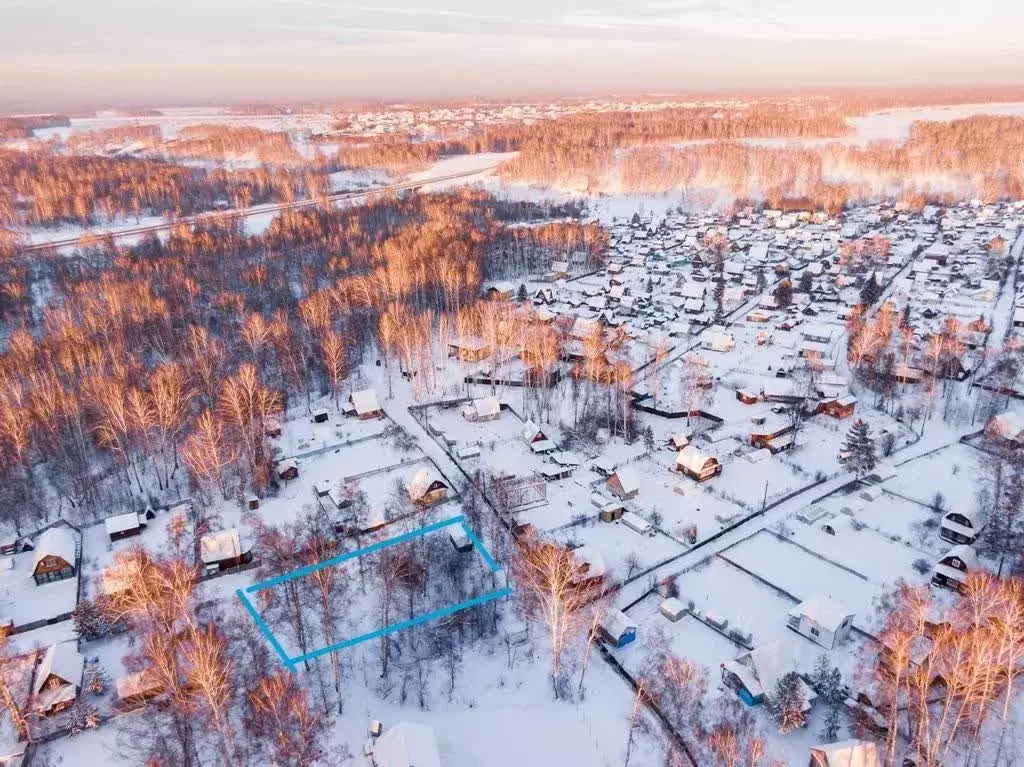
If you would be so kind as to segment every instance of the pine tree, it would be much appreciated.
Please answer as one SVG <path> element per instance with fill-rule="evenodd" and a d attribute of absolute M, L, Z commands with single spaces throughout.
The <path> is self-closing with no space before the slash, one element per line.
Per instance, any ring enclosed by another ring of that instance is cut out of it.
<path fill-rule="evenodd" d="M 72 619 L 77 634 L 83 641 L 93 641 L 108 636 L 111 628 L 101 610 L 91 600 L 84 599 L 77 604 L 72 614 Z"/>
<path fill-rule="evenodd" d="M 758 293 L 763 293 L 767 286 L 767 282 L 763 268 L 762 270 L 758 270 L 756 278 L 756 289 Z"/>
<path fill-rule="evenodd" d="M 824 741 L 828 743 L 834 743 L 838 738 L 839 731 L 841 726 L 841 708 L 835 704 L 830 704 L 827 710 L 821 732 L 821 736 Z"/>
<path fill-rule="evenodd" d="M 867 305 L 872 305 L 881 297 L 882 289 L 876 279 L 874 271 L 862 287 L 860 294 L 861 303 Z"/>
<path fill-rule="evenodd" d="M 724 316 L 724 305 L 725 283 L 723 278 L 719 277 L 715 283 L 713 295 L 716 307 L 715 312 L 715 318 L 716 322 L 721 321 Z"/>
<path fill-rule="evenodd" d="M 842 675 L 837 667 L 831 666 L 826 655 L 822 654 L 817 661 L 811 679 L 811 683 L 819 697 L 819 700 L 827 706 L 827 710 L 821 736 L 826 742 L 833 742 L 837 739 L 841 723 L 841 705 L 845 696 L 842 683 Z"/>
<path fill-rule="evenodd" d="M 520 303 L 524 302 L 528 300 L 528 293 L 525 284 L 521 284 L 518 290 L 517 299 Z"/>
<path fill-rule="evenodd" d="M 874 439 L 871 434 L 869 425 L 859 418 L 851 427 L 848 433 L 842 449 L 849 454 L 848 463 L 855 473 L 858 480 L 876 467 L 876 448 Z"/>
<path fill-rule="evenodd" d="M 85 676 L 85 688 L 89 693 L 99 696 L 104 694 L 109 687 L 110 683 L 109 677 L 105 670 L 100 666 L 95 664 L 88 667 Z"/>
<path fill-rule="evenodd" d="M 648 423 L 643 432 L 643 439 L 645 452 L 649 453 L 653 452 L 655 445 L 655 437 L 652 426 Z"/>
<path fill-rule="evenodd" d="M 792 301 L 793 289 L 792 282 L 788 279 L 783 279 L 776 287 L 774 291 L 774 296 L 778 307 L 783 308 L 788 307 Z"/>
<path fill-rule="evenodd" d="M 810 293 L 813 286 L 813 276 L 809 271 L 805 270 L 801 275 L 799 282 L 799 291 L 802 293 Z"/>
<path fill-rule="evenodd" d="M 806 703 L 800 678 L 796 673 L 791 671 L 779 679 L 772 694 L 766 698 L 765 707 L 768 714 L 778 728 L 781 734 L 787 734 L 806 725 L 806 716 L 804 710 Z"/>

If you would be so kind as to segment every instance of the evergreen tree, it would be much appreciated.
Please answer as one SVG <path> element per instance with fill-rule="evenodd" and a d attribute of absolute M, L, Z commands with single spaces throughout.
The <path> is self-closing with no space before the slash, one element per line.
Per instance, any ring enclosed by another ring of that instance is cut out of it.
<path fill-rule="evenodd" d="M 810 293 L 813 286 L 813 276 L 809 271 L 805 270 L 801 275 L 799 282 L 799 291 L 802 293 Z"/>
<path fill-rule="evenodd" d="M 861 419 L 857 419 L 851 427 L 843 445 L 843 451 L 849 454 L 848 463 L 855 473 L 858 480 L 876 467 L 876 451 L 875 440 L 871 434 L 869 425 Z"/>
<path fill-rule="evenodd" d="M 655 445 L 655 437 L 652 426 L 648 423 L 643 432 L 643 439 L 645 451 L 649 453 L 653 452 Z"/>
<path fill-rule="evenodd" d="M 518 302 L 524 302 L 528 300 L 528 296 L 527 289 L 525 284 L 521 284 L 518 290 L 517 297 Z"/>
<path fill-rule="evenodd" d="M 715 312 L 715 318 L 716 322 L 721 321 L 724 316 L 724 305 L 725 281 L 720 276 L 715 282 L 714 291 L 713 295 L 716 307 Z"/>
<path fill-rule="evenodd" d="M 779 308 L 784 308 L 789 306 L 792 301 L 793 289 L 792 282 L 788 279 L 782 279 L 775 288 L 773 295 Z"/>
<path fill-rule="evenodd" d="M 791 671 L 779 679 L 771 695 L 766 698 L 765 703 L 766 711 L 779 730 L 780 734 L 787 734 L 806 725 L 806 717 L 804 709 L 806 705 L 801 679 L 796 673 Z"/>
<path fill-rule="evenodd" d="M 83 641 L 93 641 L 108 636 L 110 632 L 110 627 L 102 611 L 91 600 L 83 599 L 77 605 L 71 614 L 76 633 Z"/>
<path fill-rule="evenodd" d="M 825 719 L 822 726 L 821 735 L 822 739 L 828 743 L 834 743 L 838 738 L 839 731 L 841 726 L 841 709 L 838 705 L 830 704 L 826 712 Z"/>
<path fill-rule="evenodd" d="M 860 294 L 860 300 L 862 304 L 869 305 L 873 305 L 881 297 L 882 289 L 876 279 L 874 271 L 862 287 Z"/>
<path fill-rule="evenodd" d="M 831 666 L 826 655 L 822 654 L 818 659 L 812 674 L 811 683 L 819 697 L 820 701 L 827 706 L 826 716 L 823 725 L 821 736 L 826 742 L 836 742 L 841 724 L 841 705 L 845 697 L 841 673 L 837 667 Z"/>
<path fill-rule="evenodd" d="M 102 667 L 97 664 L 93 664 L 86 669 L 85 676 L 85 688 L 89 693 L 99 696 L 104 694 L 110 686 L 110 679 L 107 673 Z"/>
<path fill-rule="evenodd" d="M 759 294 L 764 292 L 767 285 L 767 281 L 763 269 L 759 269 L 757 273 L 756 280 L 756 289 Z"/>

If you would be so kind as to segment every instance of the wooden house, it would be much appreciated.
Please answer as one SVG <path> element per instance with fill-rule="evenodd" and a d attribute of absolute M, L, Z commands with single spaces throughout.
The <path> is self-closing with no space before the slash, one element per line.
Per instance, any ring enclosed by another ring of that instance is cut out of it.
<path fill-rule="evenodd" d="M 883 763 L 878 751 L 877 744 L 871 741 L 855 739 L 849 739 L 810 747 L 810 759 L 808 767 L 883 767 Z"/>
<path fill-rule="evenodd" d="M 678 433 L 669 438 L 668 443 L 668 448 L 672 451 L 677 452 L 688 446 L 690 442 L 689 436 L 682 433 Z"/>
<path fill-rule="evenodd" d="M 723 683 L 736 694 L 746 705 L 756 705 L 762 703 L 766 695 L 771 695 L 775 690 L 778 680 L 790 672 L 795 671 L 795 664 L 791 653 L 783 643 L 777 640 L 768 644 L 759 646 L 731 661 L 721 665 L 721 674 Z M 816 695 L 802 680 L 800 684 L 805 710 L 809 710 Z"/>
<path fill-rule="evenodd" d="M 736 399 L 744 404 L 750 405 L 758 403 L 759 398 L 758 394 L 744 389 L 740 389 L 736 391 Z"/>
<path fill-rule="evenodd" d="M 524 440 L 534 454 L 541 454 L 550 453 L 557 450 L 557 446 L 552 440 L 548 438 L 544 431 L 532 421 L 527 421 L 524 425 L 522 436 Z"/>
<path fill-rule="evenodd" d="M 902 363 L 898 363 L 893 366 L 891 375 L 896 382 L 914 384 L 919 383 L 925 378 L 925 371 Z"/>
<path fill-rule="evenodd" d="M 77 699 L 81 686 L 84 668 L 84 658 L 78 651 L 75 642 L 61 642 L 50 645 L 43 654 L 41 661 L 34 672 L 32 709 L 41 716 L 48 716 L 70 708 Z"/>
<path fill-rule="evenodd" d="M 160 695 L 163 691 L 163 687 L 157 676 L 153 671 L 147 669 L 117 679 L 115 684 L 117 704 L 122 709 L 134 708 Z"/>
<path fill-rule="evenodd" d="M 1010 411 L 993 416 L 986 425 L 984 432 L 988 439 L 1007 443 L 1011 447 L 1019 447 L 1024 446 L 1024 413 Z"/>
<path fill-rule="evenodd" d="M 710 479 L 720 474 L 722 470 L 722 465 L 716 457 L 704 454 L 694 446 L 690 445 L 679 452 L 676 458 L 675 467 L 677 471 L 689 477 L 695 481 L 700 482 Z"/>
<path fill-rule="evenodd" d="M 515 293 L 515 287 L 513 283 L 506 281 L 493 282 L 485 286 L 484 293 L 485 297 L 490 300 L 511 300 Z"/>
<path fill-rule="evenodd" d="M 639 491 L 639 479 L 633 469 L 627 467 L 623 467 L 616 470 L 606 481 L 606 487 L 610 493 L 621 500 L 629 500 L 635 498 Z"/>
<path fill-rule="evenodd" d="M 857 399 L 854 395 L 847 395 L 843 397 L 825 400 L 818 407 L 818 411 L 836 419 L 844 419 L 853 415 L 855 411 Z"/>
<path fill-rule="evenodd" d="M 736 343 L 734 338 L 731 334 L 720 331 L 713 330 L 708 332 L 701 342 L 701 348 L 712 351 L 723 352 L 729 352 L 735 347 Z"/>
<path fill-rule="evenodd" d="M 750 444 L 756 448 L 767 448 L 774 454 L 791 447 L 793 443 L 791 436 L 793 425 L 789 420 L 776 415 L 775 417 L 764 417 L 752 419 L 750 430 Z M 786 437 L 791 437 L 787 441 Z"/>
<path fill-rule="evenodd" d="M 73 530 L 65 525 L 57 525 L 46 530 L 38 536 L 33 546 L 33 560 L 32 575 L 36 584 L 40 585 L 73 577 L 77 569 L 77 542 Z"/>
<path fill-rule="evenodd" d="M 953 547 L 937 561 L 931 582 L 932 584 L 960 591 L 964 590 L 968 574 L 978 568 L 978 558 L 973 548 L 966 544 L 960 544 Z"/>
<path fill-rule="evenodd" d="M 233 528 L 228 530 L 206 534 L 200 540 L 200 558 L 207 574 L 224 571 L 250 563 L 253 559 L 251 547 L 242 541 L 237 529 Z"/>
<path fill-rule="evenodd" d="M 401 721 L 386 730 L 370 744 L 369 750 L 373 767 L 442 767 L 434 730 L 425 725 L 407 721 Z"/>
<path fill-rule="evenodd" d="M 607 569 L 603 558 L 598 550 L 591 546 L 584 545 L 571 551 L 577 566 L 576 571 L 573 575 L 572 582 L 579 584 L 600 580 L 606 575 Z"/>
<path fill-rule="evenodd" d="M 499 400 L 495 397 L 484 397 L 473 400 L 464 405 L 461 412 L 466 419 L 473 422 L 483 422 L 497 420 L 500 416 L 501 412 Z"/>
<path fill-rule="evenodd" d="M 277 475 L 280 480 L 289 481 L 296 479 L 299 475 L 299 470 L 298 463 L 292 459 L 278 462 L 277 469 Z"/>
<path fill-rule="evenodd" d="M 378 401 L 376 394 L 373 389 L 367 389 L 351 394 L 349 398 L 350 412 L 361 420 L 366 420 L 376 418 L 380 418 L 384 416 L 384 412 Z"/>
<path fill-rule="evenodd" d="M 972 545 L 980 535 L 985 525 L 985 516 L 981 510 L 972 510 L 970 511 L 950 511 L 944 515 L 940 524 L 939 535 L 942 539 L 955 544 L 963 544 Z"/>
<path fill-rule="evenodd" d="M 817 597 L 805 601 L 792 608 L 788 613 L 787 622 L 788 627 L 828 650 L 833 650 L 836 644 L 844 641 L 849 635 L 853 627 L 854 613 L 847 610 L 830 599 L 823 597 Z"/>
<path fill-rule="evenodd" d="M 478 362 L 486 358 L 490 355 L 490 346 L 483 339 L 465 338 L 448 343 L 448 352 L 449 356 L 462 361 L 471 362 Z"/>
<path fill-rule="evenodd" d="M 407 494 L 410 501 L 418 506 L 430 506 L 447 500 L 449 489 L 446 483 L 433 470 L 426 468 L 419 468 L 407 484 Z"/>

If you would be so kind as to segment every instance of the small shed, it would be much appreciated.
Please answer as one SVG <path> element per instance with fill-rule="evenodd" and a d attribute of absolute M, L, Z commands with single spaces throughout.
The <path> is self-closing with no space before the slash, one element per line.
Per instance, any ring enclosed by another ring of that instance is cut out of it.
<path fill-rule="evenodd" d="M 465 530 L 461 525 L 456 525 L 449 534 L 449 538 L 454 548 L 459 552 L 467 552 L 473 549 L 473 542 Z"/>
<path fill-rule="evenodd" d="M 621 518 L 625 512 L 625 506 L 620 502 L 611 502 L 600 507 L 599 512 L 599 519 L 603 522 L 613 522 Z"/>
<path fill-rule="evenodd" d="M 653 534 L 654 528 L 652 524 L 635 513 L 629 511 L 625 511 L 620 518 L 622 524 L 632 530 L 642 535 Z"/>
<path fill-rule="evenodd" d="M 633 469 L 626 467 L 617 469 L 607 480 L 606 484 L 608 491 L 621 500 L 629 500 L 635 498 L 639 491 L 639 479 Z"/>
<path fill-rule="evenodd" d="M 320 424 L 327 423 L 329 419 L 329 415 L 326 409 L 321 408 L 314 411 L 312 415 L 312 419 L 315 424 Z"/>
<path fill-rule="evenodd" d="M 456 457 L 460 460 L 466 460 L 478 457 L 482 454 L 479 445 L 469 445 L 456 449 Z"/>
<path fill-rule="evenodd" d="M 124 514 L 116 515 L 112 517 L 108 517 L 104 522 L 107 535 L 111 542 L 139 535 L 144 527 L 144 523 L 140 519 L 139 513 L 134 512 L 130 512 Z"/>
<path fill-rule="evenodd" d="M 680 433 L 672 436 L 668 441 L 669 448 L 675 451 L 681 450 L 689 445 L 690 441 L 688 435 Z"/>
<path fill-rule="evenodd" d="M 608 610 L 602 616 L 599 622 L 599 630 L 604 640 L 617 648 L 621 648 L 634 641 L 636 637 L 637 625 L 624 612 L 617 610 Z"/>
<path fill-rule="evenodd" d="M 674 597 L 663 600 L 659 608 L 659 612 L 671 622 L 676 622 L 689 612 L 688 606 L 679 599 Z"/>
<path fill-rule="evenodd" d="M 831 650 L 848 637 L 853 625 L 854 614 L 829 598 L 816 596 L 797 605 L 789 611 L 787 622 L 788 627 L 826 649 Z"/>
<path fill-rule="evenodd" d="M 758 394 L 748 390 L 740 389 L 736 391 L 736 399 L 744 404 L 751 405 L 758 403 L 759 398 Z"/>

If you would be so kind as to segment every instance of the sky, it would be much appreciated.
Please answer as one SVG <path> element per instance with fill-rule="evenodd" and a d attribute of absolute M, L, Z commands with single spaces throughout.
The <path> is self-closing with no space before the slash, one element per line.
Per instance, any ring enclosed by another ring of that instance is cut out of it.
<path fill-rule="evenodd" d="M 1024 3 L 1014 0 L 518 0 L 63 0 L 5 0 L 0 35 L 0 108 L 38 110 L 91 106 L 195 104 L 216 101 L 342 99 L 352 98 L 413 99 L 704 90 L 754 88 L 939 84 L 1000 84 L 1024 81 Z"/>

